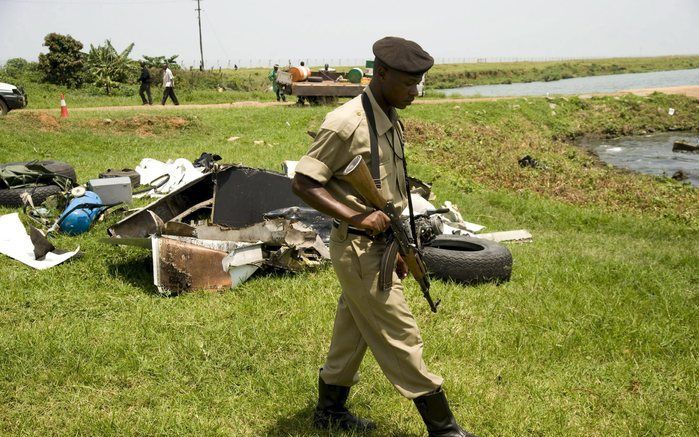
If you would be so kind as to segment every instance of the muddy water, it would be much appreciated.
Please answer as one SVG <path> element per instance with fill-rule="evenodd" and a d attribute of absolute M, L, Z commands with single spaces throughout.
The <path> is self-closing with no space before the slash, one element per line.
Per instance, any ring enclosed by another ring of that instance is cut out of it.
<path fill-rule="evenodd" d="M 691 144 L 699 144 L 699 134 L 695 132 L 673 132 L 639 136 L 632 136 L 609 140 L 584 141 L 580 144 L 594 151 L 603 161 L 618 167 L 649 174 L 669 177 L 679 170 L 683 171 L 688 177 L 687 181 L 693 185 L 699 187 L 699 153 L 677 152 L 672 151 L 673 143 L 677 140 L 687 141 Z"/>
<path fill-rule="evenodd" d="M 488 85 L 439 90 L 450 96 L 539 96 L 561 94 L 574 94 L 607 93 L 635 89 L 696 85 L 699 85 L 699 69 L 689 69 L 687 70 L 663 71 L 656 72 L 597 76 L 574 78 L 548 82 L 517 83 L 498 85 Z"/>

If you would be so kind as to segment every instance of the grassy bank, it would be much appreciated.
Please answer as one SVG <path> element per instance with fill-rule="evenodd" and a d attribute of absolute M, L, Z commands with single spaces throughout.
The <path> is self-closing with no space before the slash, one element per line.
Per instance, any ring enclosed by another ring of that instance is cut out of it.
<path fill-rule="evenodd" d="M 608 58 L 604 59 L 537 62 L 487 63 L 437 65 L 429 72 L 427 86 L 432 89 L 454 88 L 478 85 L 503 84 L 542 81 L 551 81 L 579 77 L 604 75 L 699 68 L 699 56 L 671 56 L 669 57 L 635 58 Z"/>
<path fill-rule="evenodd" d="M 486 225 L 490 231 L 525 228 L 534 234 L 534 243 L 509 245 L 516 262 L 510 283 L 469 287 L 435 281 L 432 294 L 444 299 L 439 315 L 430 314 L 413 280 L 406 280 L 406 294 L 421 327 L 429 368 L 443 375 L 454 412 L 461 422 L 479 435 L 508 436 L 531 435 L 696 435 L 699 431 L 697 363 L 699 256 L 699 191 L 667 179 L 633 174 L 608 167 L 571 142 L 582 135 L 608 136 L 673 129 L 699 129 L 699 103 L 682 97 L 655 95 L 647 98 L 523 99 L 499 102 L 415 106 L 403 112 L 408 131 L 410 172 L 433 182 L 438 199 L 455 201 L 467 220 Z M 5 258 L 0 259 L 0 434 L 13 435 L 320 435 L 310 428 L 315 379 L 329 341 L 338 286 L 331 268 L 299 275 L 255 277 L 236 290 L 222 293 L 196 292 L 172 298 L 159 297 L 153 290 L 149 252 L 99 243 L 113 217 L 84 236 L 56 238 L 57 247 L 84 249 L 84 257 L 42 273 Z M 147 112 L 77 113 L 62 121 L 48 115 L 17 112 L 0 121 L 0 162 L 40 157 L 62 159 L 74 164 L 82 182 L 107 168 L 133 167 L 144 157 L 193 159 L 203 151 L 220 153 L 225 161 L 278 170 L 283 159 L 296 159 L 308 148 L 307 130 L 316 130 L 328 108 L 260 108 L 181 110 L 157 116 Z M 353 392 L 351 407 L 379 422 L 379 435 L 424 435 L 415 409 L 388 384 L 371 356 L 362 366 L 362 381 Z M 516 161 L 527 153 L 541 161 L 539 168 L 520 168 Z M 676 107 L 676 116 L 667 116 L 667 106 Z"/>
<path fill-rule="evenodd" d="M 699 56 L 674 56 L 649 58 L 618 58 L 591 60 L 544 62 L 484 63 L 434 65 L 426 80 L 426 87 L 431 90 L 477 85 L 500 84 L 520 82 L 549 81 L 575 77 L 683 69 L 699 68 Z M 199 72 L 195 70 L 175 71 L 178 98 L 183 103 L 227 103 L 246 100 L 272 101 L 276 97 L 269 89 L 271 84 L 267 78 L 269 69 L 261 68 Z M 69 107 L 127 106 L 140 104 L 137 84 L 123 85 L 108 96 L 104 91 L 88 85 L 78 89 L 72 89 L 38 82 L 41 75 L 36 71 L 21 77 L 8 76 L 0 69 L 0 80 L 24 87 L 28 94 L 31 109 L 57 108 L 61 93 L 65 94 Z M 158 82 L 153 87 L 154 102 L 158 103 L 163 94 Z M 438 93 L 431 93 L 429 97 L 439 97 Z M 340 67 L 341 71 L 351 67 Z"/>
<path fill-rule="evenodd" d="M 271 86 L 267 76 L 268 71 L 264 69 L 241 69 L 236 71 L 226 70 L 219 72 L 175 71 L 176 81 L 176 94 L 181 103 L 229 103 L 235 101 L 248 100 L 271 101 L 276 97 L 267 89 Z M 29 109 L 56 108 L 60 102 L 60 95 L 64 93 L 69 107 L 129 106 L 141 104 L 141 100 L 138 94 L 139 84 L 124 84 L 114 90 L 110 95 L 106 95 L 103 90 L 90 85 L 71 89 L 61 86 L 38 82 L 38 75 L 20 78 L 4 77 L 0 74 L 0 81 L 9 82 L 19 86 L 23 86 L 29 98 Z M 159 103 L 163 92 L 157 73 L 152 88 L 153 103 Z"/>

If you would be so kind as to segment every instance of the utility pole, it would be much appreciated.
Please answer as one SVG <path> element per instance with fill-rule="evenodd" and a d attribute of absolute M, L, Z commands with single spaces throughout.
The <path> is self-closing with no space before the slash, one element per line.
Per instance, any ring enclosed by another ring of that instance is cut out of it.
<path fill-rule="evenodd" d="M 197 9 L 194 11 L 197 11 L 198 15 L 199 38 L 200 48 L 200 54 L 201 58 L 200 63 L 200 71 L 204 71 L 203 49 L 202 39 L 201 24 L 201 13 L 200 0 L 197 0 Z"/>

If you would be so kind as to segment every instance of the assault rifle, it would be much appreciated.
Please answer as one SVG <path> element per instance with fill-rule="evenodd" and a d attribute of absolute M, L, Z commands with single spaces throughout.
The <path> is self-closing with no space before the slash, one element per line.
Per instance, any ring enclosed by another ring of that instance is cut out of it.
<path fill-rule="evenodd" d="M 433 302 L 429 292 L 430 284 L 425 264 L 417 247 L 411 240 L 407 231 L 401 219 L 401 213 L 391 201 L 387 201 L 378 190 L 367 166 L 361 156 L 356 156 L 345 169 L 341 178 L 350 183 L 357 192 L 373 207 L 385 213 L 390 218 L 390 229 L 388 245 L 382 259 L 379 280 L 379 285 L 383 291 L 390 288 L 392 281 L 392 274 L 395 267 L 397 253 L 399 253 L 408 266 L 408 270 L 419 283 L 424 297 L 429 304 L 431 310 L 436 313 L 440 300 Z"/>

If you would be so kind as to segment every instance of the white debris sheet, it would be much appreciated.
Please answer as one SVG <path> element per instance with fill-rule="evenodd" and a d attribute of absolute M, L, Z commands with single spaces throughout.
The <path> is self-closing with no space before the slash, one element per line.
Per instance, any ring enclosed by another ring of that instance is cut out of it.
<path fill-rule="evenodd" d="M 0 217 L 0 252 L 35 269 L 42 270 L 48 269 L 65 261 L 76 255 L 80 249 L 79 245 L 74 251 L 62 253 L 48 252 L 43 260 L 36 260 L 34 253 L 34 246 L 19 217 L 18 213 L 6 214 Z"/>
<path fill-rule="evenodd" d="M 145 185 L 154 183 L 156 185 L 163 184 L 148 192 L 136 197 L 142 197 L 147 195 L 151 197 L 160 197 L 174 191 L 192 181 L 202 177 L 205 168 L 196 167 L 188 160 L 184 158 L 178 158 L 174 161 L 170 160 L 163 162 L 150 158 L 144 158 L 136 168 L 135 170 L 140 176 L 140 184 Z"/>
<path fill-rule="evenodd" d="M 298 163 L 298 161 L 293 161 L 287 160 L 282 162 L 282 169 L 285 174 L 290 178 L 293 179 L 295 175 L 295 169 Z"/>
<path fill-rule="evenodd" d="M 493 241 L 498 242 L 512 241 L 519 242 L 532 242 L 532 235 L 526 230 L 517 230 L 497 232 L 481 234 L 475 235 L 476 237 Z"/>

